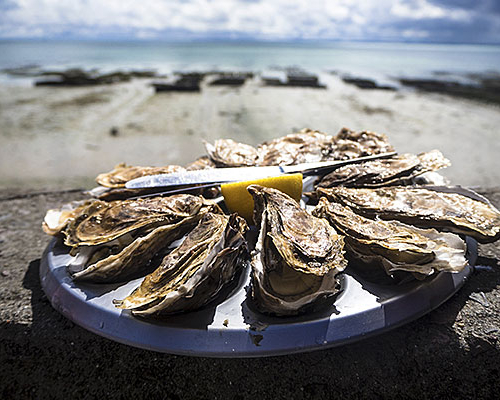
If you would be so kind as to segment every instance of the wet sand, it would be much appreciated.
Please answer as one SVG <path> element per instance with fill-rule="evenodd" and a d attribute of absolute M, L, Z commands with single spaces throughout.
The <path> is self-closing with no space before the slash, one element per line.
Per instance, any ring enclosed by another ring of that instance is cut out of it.
<path fill-rule="evenodd" d="M 493 187 L 500 182 L 498 127 L 500 123 L 500 107 L 492 104 L 454 98 L 444 95 L 410 91 L 363 90 L 345 83 L 337 76 L 326 74 L 320 76 L 320 80 L 328 89 L 277 87 L 263 87 L 256 77 L 238 88 L 203 86 L 200 93 L 155 93 L 148 79 L 136 79 L 130 82 L 101 86 L 70 88 L 19 86 L 4 84 L 0 85 L 0 188 L 28 187 L 48 189 L 57 188 L 92 187 L 94 178 L 98 173 L 110 170 L 119 162 L 140 165 L 186 164 L 205 153 L 202 140 L 212 141 L 218 138 L 230 138 L 253 145 L 307 127 L 334 134 L 343 126 L 358 130 L 366 129 L 386 133 L 398 152 L 419 152 L 439 148 L 451 161 L 453 165 L 442 173 L 454 183 L 469 186 Z"/>

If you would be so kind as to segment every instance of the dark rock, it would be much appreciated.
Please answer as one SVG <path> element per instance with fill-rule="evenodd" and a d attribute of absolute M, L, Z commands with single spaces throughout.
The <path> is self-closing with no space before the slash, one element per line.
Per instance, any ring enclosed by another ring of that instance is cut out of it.
<path fill-rule="evenodd" d="M 176 91 L 189 92 L 200 92 L 200 81 L 204 78 L 197 75 L 185 75 L 180 77 L 172 83 L 164 82 L 153 82 L 152 85 L 157 93 L 160 92 Z"/>
<path fill-rule="evenodd" d="M 112 127 L 109 132 L 111 136 L 115 137 L 119 135 L 119 131 L 117 127 Z"/>
<path fill-rule="evenodd" d="M 224 74 L 220 75 L 210 82 L 210 85 L 213 86 L 223 85 L 228 86 L 240 86 L 244 84 L 247 78 L 247 75 L 243 74 L 235 74 L 229 73 L 231 74 Z"/>
<path fill-rule="evenodd" d="M 298 87 L 327 88 L 326 86 L 319 83 L 318 76 L 300 71 L 293 71 L 287 73 L 286 78 L 286 82 L 280 79 L 275 77 L 261 77 L 262 81 L 265 86 L 275 86 Z"/>
<path fill-rule="evenodd" d="M 416 79 L 402 78 L 399 80 L 402 85 L 413 87 L 422 91 L 446 94 L 452 96 L 478 100 L 500 104 L 500 77 L 491 75 L 483 77 L 477 76 L 477 84 L 467 83 L 463 83 L 456 81 L 432 79 Z"/>
<path fill-rule="evenodd" d="M 342 79 L 345 83 L 352 84 L 362 89 L 368 89 L 391 90 L 396 90 L 396 88 L 392 86 L 384 85 L 380 85 L 376 82 L 374 80 L 362 78 L 344 77 Z"/>
<path fill-rule="evenodd" d="M 82 86 L 110 84 L 129 81 L 133 78 L 144 78 L 157 77 L 156 71 L 147 70 L 117 71 L 101 74 L 96 70 L 87 71 L 76 68 L 63 71 L 41 71 L 34 76 L 42 76 L 47 78 L 45 78 L 34 82 L 36 86 Z"/>

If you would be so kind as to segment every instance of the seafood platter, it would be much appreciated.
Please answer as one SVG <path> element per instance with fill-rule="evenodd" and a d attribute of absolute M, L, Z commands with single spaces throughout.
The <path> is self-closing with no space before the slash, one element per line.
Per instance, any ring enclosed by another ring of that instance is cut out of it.
<path fill-rule="evenodd" d="M 89 199 L 48 211 L 43 222 L 43 230 L 54 237 L 44 252 L 40 270 L 41 285 L 55 309 L 76 323 L 97 334 L 122 343 L 156 351 L 197 356 L 238 357 L 278 355 L 337 346 L 392 329 L 417 318 L 439 306 L 460 289 L 471 272 L 477 253 L 477 243 L 488 243 L 500 239 L 500 212 L 476 192 L 451 184 L 437 171 L 450 165 L 438 149 L 415 154 L 396 154 L 386 135 L 367 131 L 357 132 L 344 128 L 336 136 L 308 129 L 252 146 L 224 138 L 205 144 L 207 154 L 185 166 L 144 167 L 121 164 L 95 178 L 99 186 L 89 192 Z M 173 189 L 157 183 L 163 178 L 194 176 L 201 170 L 208 177 L 238 169 L 241 181 L 247 181 L 247 171 L 272 166 L 295 166 L 299 169 L 314 163 L 331 164 L 331 169 L 315 169 L 296 178 L 286 174 L 284 180 L 299 179 L 298 197 L 260 179 L 243 184 L 251 205 L 250 216 L 233 209 L 223 181 L 215 179 L 209 184 L 179 184 Z M 154 184 L 133 185 L 151 178 Z"/>

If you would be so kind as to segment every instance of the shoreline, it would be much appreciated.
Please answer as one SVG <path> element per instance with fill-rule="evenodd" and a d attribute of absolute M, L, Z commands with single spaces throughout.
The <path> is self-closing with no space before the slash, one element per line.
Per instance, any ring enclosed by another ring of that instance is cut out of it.
<path fill-rule="evenodd" d="M 134 165 L 155 166 L 174 164 L 184 165 L 204 154 L 203 140 L 211 142 L 219 138 L 229 138 L 252 145 L 305 128 L 317 129 L 334 136 L 343 126 L 356 130 L 369 130 L 387 134 L 396 151 L 417 153 L 437 148 L 452 162 L 452 166 L 442 172 L 454 185 L 496 187 L 500 179 L 496 158 L 500 148 L 496 134 L 500 121 L 500 107 L 493 104 L 436 93 L 428 93 L 415 90 L 383 90 L 377 87 L 367 90 L 346 82 L 338 75 L 325 73 L 319 75 L 319 82 L 327 88 L 264 86 L 257 75 L 248 79 L 240 86 L 211 86 L 206 79 L 200 83 L 200 92 L 192 93 L 170 92 L 156 94 L 151 84 L 156 78 L 132 78 L 125 82 L 77 87 L 19 86 L 0 83 L 0 139 L 2 144 L 0 152 L 0 187 L 67 188 L 91 185 L 97 174 L 108 171 L 121 162 Z"/>

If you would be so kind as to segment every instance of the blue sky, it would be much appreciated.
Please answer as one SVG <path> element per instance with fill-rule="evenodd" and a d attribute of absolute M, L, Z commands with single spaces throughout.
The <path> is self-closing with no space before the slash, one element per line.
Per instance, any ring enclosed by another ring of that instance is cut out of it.
<path fill-rule="evenodd" d="M 148 39 L 174 40 L 191 39 L 311 40 L 391 40 L 468 43 L 500 43 L 500 0 L 343 0 L 333 1 L 295 0 L 66 0 L 0 0 L 0 38 Z"/>

